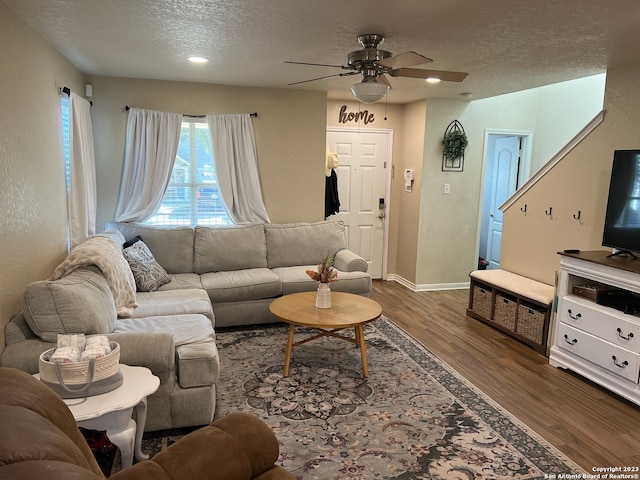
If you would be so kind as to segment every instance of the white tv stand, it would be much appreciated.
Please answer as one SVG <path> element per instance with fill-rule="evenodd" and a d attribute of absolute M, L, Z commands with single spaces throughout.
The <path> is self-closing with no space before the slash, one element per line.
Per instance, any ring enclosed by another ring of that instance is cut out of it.
<path fill-rule="evenodd" d="M 590 251 L 573 254 L 561 253 L 561 271 L 558 289 L 558 305 L 553 342 L 548 360 L 552 366 L 572 370 L 640 406 L 640 313 L 625 313 L 619 309 L 624 306 L 613 307 L 600 304 L 606 296 L 606 290 L 613 290 L 614 298 L 625 293 L 640 294 L 640 261 L 627 257 L 607 257 L 609 251 Z M 627 305 L 629 310 L 637 310 L 632 302 L 620 302 Z"/>

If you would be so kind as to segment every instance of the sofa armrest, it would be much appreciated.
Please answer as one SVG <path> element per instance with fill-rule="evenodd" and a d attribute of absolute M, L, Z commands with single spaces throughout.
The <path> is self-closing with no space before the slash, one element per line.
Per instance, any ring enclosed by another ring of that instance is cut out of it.
<path fill-rule="evenodd" d="M 365 259 L 353 252 L 347 249 L 342 249 L 337 252 L 334 258 L 334 266 L 338 271 L 351 272 L 358 271 L 367 273 L 368 268 L 368 264 Z"/>
<path fill-rule="evenodd" d="M 279 446 L 277 439 L 269 427 L 255 416 L 244 413 L 233 413 L 185 436 L 149 460 L 141 462 L 110 477 L 114 480 L 134 479 L 139 480 L 159 480 L 197 478 L 210 478 L 247 480 L 257 478 L 293 480 L 293 475 L 275 464 L 278 458 Z"/>
<path fill-rule="evenodd" d="M 34 374 L 39 372 L 39 358 L 42 353 L 51 348 L 55 348 L 56 343 L 45 342 L 39 338 L 27 339 L 21 342 L 11 344 L 6 346 L 2 353 L 0 364 L 4 367 L 12 367 L 26 372 L 30 374 Z"/>
<path fill-rule="evenodd" d="M 155 332 L 153 333 L 133 333 L 111 334 L 107 335 L 110 340 L 118 342 L 121 348 L 120 363 L 137 366 L 144 366 L 150 369 L 154 374 L 175 371 L 175 347 L 173 337 L 167 333 Z M 55 348 L 55 343 L 45 342 L 39 338 L 34 338 L 6 346 L 2 353 L 0 364 L 4 367 L 12 367 L 32 374 L 39 373 L 39 364 L 38 360 L 41 353 L 51 348 Z"/>
<path fill-rule="evenodd" d="M 171 334 L 159 332 L 150 332 L 148 333 L 114 333 L 107 335 L 109 339 L 119 343 L 120 347 L 120 362 L 127 365 L 148 367 L 155 374 L 167 372 L 171 372 L 175 370 L 175 347 L 174 340 Z"/>

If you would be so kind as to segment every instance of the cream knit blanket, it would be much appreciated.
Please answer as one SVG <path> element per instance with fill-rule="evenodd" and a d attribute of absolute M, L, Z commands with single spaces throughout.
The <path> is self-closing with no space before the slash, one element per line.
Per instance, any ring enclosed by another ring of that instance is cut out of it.
<path fill-rule="evenodd" d="M 113 295 L 118 317 L 131 317 L 134 308 L 138 306 L 136 302 L 136 284 L 130 267 L 116 243 L 107 237 L 95 236 L 74 247 L 66 258 L 55 270 L 51 279 L 56 280 L 83 266 L 94 265 L 99 268 L 106 279 Z"/>

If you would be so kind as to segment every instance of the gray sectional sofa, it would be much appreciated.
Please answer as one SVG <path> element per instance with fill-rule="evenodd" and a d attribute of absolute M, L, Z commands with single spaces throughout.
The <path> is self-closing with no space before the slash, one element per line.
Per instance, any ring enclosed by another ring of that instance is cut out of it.
<path fill-rule="evenodd" d="M 371 289 L 371 279 L 366 261 L 347 249 L 344 225 L 340 222 L 309 223 L 242 225 L 231 227 L 191 227 L 163 228 L 121 223 L 109 224 L 104 234 L 118 244 L 140 237 L 171 280 L 152 291 L 136 291 L 135 296 L 136 306 L 127 318 L 119 318 L 110 285 L 100 269 L 93 265 L 81 266 L 59 279 L 36 282 L 28 286 L 25 296 L 25 309 L 8 324 L 5 330 L 5 348 L 0 359 L 0 365 L 37 373 L 39 353 L 53 347 L 58 333 L 106 334 L 121 345 L 121 363 L 146 366 L 161 379 L 160 389 L 149 398 L 146 431 L 208 424 L 214 416 L 219 363 L 214 328 L 275 322 L 268 308 L 273 299 L 285 294 L 316 289 L 317 284 L 306 275 L 305 269 L 315 269 L 325 255 L 332 255 L 340 280 L 332 285 L 332 289 L 368 296 Z"/>

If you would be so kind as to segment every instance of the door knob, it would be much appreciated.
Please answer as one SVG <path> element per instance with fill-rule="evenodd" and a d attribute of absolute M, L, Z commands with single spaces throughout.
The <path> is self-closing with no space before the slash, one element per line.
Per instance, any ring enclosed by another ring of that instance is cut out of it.
<path fill-rule="evenodd" d="M 385 217 L 386 216 L 382 213 L 381 213 L 376 217 L 379 219 L 384 219 Z"/>

